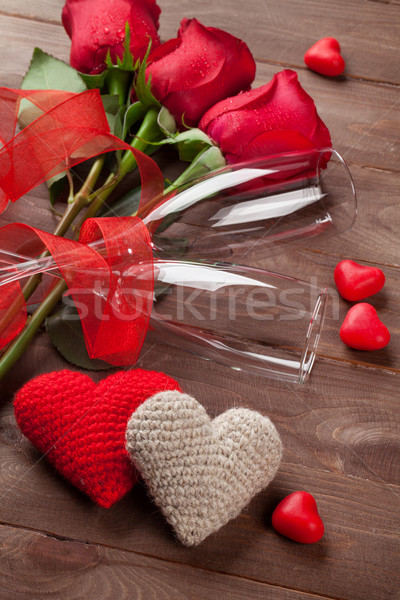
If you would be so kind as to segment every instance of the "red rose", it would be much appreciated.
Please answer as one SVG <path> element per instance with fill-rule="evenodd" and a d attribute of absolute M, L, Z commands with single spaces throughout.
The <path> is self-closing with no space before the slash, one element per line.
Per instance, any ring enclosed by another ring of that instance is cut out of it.
<path fill-rule="evenodd" d="M 218 101 L 249 88 L 255 76 L 255 62 L 246 44 L 239 39 L 219 29 L 204 26 L 196 19 L 183 19 L 176 39 L 170 40 L 152 52 L 146 74 L 147 78 L 151 75 L 152 94 L 173 114 L 179 126 L 184 118 L 185 124 L 195 125 L 206 111 Z"/>
<path fill-rule="evenodd" d="M 160 9 L 154 0 L 66 0 L 62 13 L 62 22 L 67 33 L 72 41 L 70 57 L 70 65 L 83 73 L 98 73 L 104 70 L 106 57 L 109 49 L 114 63 L 117 57 L 123 57 L 126 21 L 129 23 L 131 36 L 130 49 L 135 59 L 142 58 L 146 52 L 151 37 L 154 48 L 160 43 L 157 31 Z"/>
<path fill-rule="evenodd" d="M 312 148 L 331 147 L 331 141 L 329 131 L 318 115 L 313 100 L 302 88 L 294 71 L 285 70 L 276 74 L 270 83 L 258 88 L 220 102 L 209 110 L 202 118 L 199 127 L 218 144 L 228 163 L 234 163 L 279 153 Z"/>

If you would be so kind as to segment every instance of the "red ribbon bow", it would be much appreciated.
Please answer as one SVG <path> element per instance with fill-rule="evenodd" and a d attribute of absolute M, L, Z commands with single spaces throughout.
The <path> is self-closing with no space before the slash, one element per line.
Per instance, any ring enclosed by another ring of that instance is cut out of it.
<path fill-rule="evenodd" d="M 88 219 L 82 227 L 79 242 L 64 239 L 23 224 L 11 224 L 0 228 L 0 249 L 34 258 L 47 249 L 54 258 L 78 309 L 89 354 L 92 358 L 101 358 L 115 365 L 126 365 L 135 362 L 146 334 L 153 297 L 153 272 L 151 244 L 147 229 L 139 218 Z M 3 146 L 0 151 L 0 213 L 4 210 L 9 200 L 14 201 L 42 182 L 60 172 L 94 156 L 119 149 L 132 151 L 138 164 L 142 182 L 141 202 L 145 204 L 163 191 L 163 180 L 161 172 L 153 160 L 114 136 L 110 133 L 99 90 L 90 90 L 77 95 L 69 92 L 37 90 L 28 91 L 0 88 L 0 136 Z M 27 317 L 26 306 L 19 281 L 0 286 L 0 348 L 10 342 L 23 328 Z M 15 136 L 19 107 L 22 99 L 30 100 L 43 114 Z M 88 245 L 101 239 L 100 252 Z"/>

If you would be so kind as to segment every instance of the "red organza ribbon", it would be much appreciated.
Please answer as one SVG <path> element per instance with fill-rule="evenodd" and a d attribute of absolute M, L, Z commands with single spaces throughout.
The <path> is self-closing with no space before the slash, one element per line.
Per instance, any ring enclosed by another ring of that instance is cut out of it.
<path fill-rule="evenodd" d="M 89 90 L 79 94 L 54 90 L 16 90 L 0 87 L 0 141 L 3 146 L 0 150 L 0 213 L 4 210 L 9 200 L 13 202 L 42 182 L 70 167 L 88 159 L 103 153 L 116 150 L 131 150 L 137 162 L 142 180 L 142 204 L 163 193 L 163 179 L 160 169 L 152 159 L 111 134 L 99 91 Z M 35 106 L 41 115 L 15 136 L 21 100 Z"/>
<path fill-rule="evenodd" d="M 0 229 L 0 249 L 33 258 L 39 256 L 46 248 L 54 258 L 78 309 L 89 354 L 117 365 L 126 365 L 135 362 L 146 332 L 153 298 L 153 279 L 152 254 L 148 232 L 139 218 L 115 219 L 88 220 L 82 228 L 79 242 L 63 239 L 24 224 L 11 224 Z M 99 91 L 91 90 L 78 94 L 53 90 L 15 90 L 0 87 L 0 214 L 10 201 L 15 201 L 37 185 L 62 171 L 97 155 L 116 150 L 130 150 L 134 155 L 140 172 L 142 184 L 141 205 L 145 204 L 163 193 L 163 178 L 160 170 L 153 160 L 111 134 Z M 0 348 L 10 342 L 23 328 L 27 317 L 26 306 L 19 281 L 0 286 Z M 16 135 L 17 122 L 22 100 L 40 116 Z M 103 240 L 97 251 L 87 244 Z"/>
<path fill-rule="evenodd" d="M 146 334 L 153 300 L 153 268 L 151 242 L 147 229 L 138 217 L 125 218 L 90 219 L 83 224 L 79 242 L 60 238 L 27 225 L 15 223 L 0 228 L 0 247 L 5 251 L 34 258 L 47 249 L 53 257 L 78 310 L 88 351 L 90 358 L 101 358 L 114 365 L 129 365 L 136 361 Z M 19 281 L 0 286 L 0 348 L 12 340 L 24 326 L 27 316 L 26 306 Z"/>

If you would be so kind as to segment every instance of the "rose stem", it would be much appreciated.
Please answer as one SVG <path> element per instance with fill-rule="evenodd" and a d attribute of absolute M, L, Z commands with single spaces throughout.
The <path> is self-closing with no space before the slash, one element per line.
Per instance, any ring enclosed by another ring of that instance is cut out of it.
<path fill-rule="evenodd" d="M 8 371 L 13 366 L 29 345 L 33 338 L 37 330 L 46 317 L 59 301 L 62 293 L 68 288 L 63 280 L 57 283 L 57 284 L 29 319 L 23 330 L 10 345 L 5 353 L 0 359 L 0 381 Z"/>
<path fill-rule="evenodd" d="M 110 95 L 117 95 L 119 98 L 119 105 L 122 106 L 126 103 L 128 91 L 129 91 L 131 82 L 132 74 L 131 72 L 122 70 L 118 68 L 114 68 L 109 71 L 108 78 L 108 90 Z"/>
<path fill-rule="evenodd" d="M 193 175 L 193 164 L 208 150 L 203 148 L 196 156 L 191 163 L 177 178 L 170 186 L 163 191 L 163 197 L 174 190 L 181 185 L 193 179 L 196 179 L 209 172 L 209 169 L 204 168 L 204 172 L 202 173 L 199 172 Z M 159 196 L 152 201 L 147 202 L 143 210 L 146 212 L 160 201 Z M 140 217 L 143 213 L 139 207 L 139 209 L 136 215 Z M 130 215 L 135 217 L 136 214 Z"/>
<path fill-rule="evenodd" d="M 104 188 L 92 194 L 93 199 L 88 208 L 81 223 L 88 218 L 92 217 L 97 213 L 111 193 L 122 179 L 137 166 L 136 160 L 132 152 L 127 149 L 122 158 L 118 175 L 111 174 L 105 183 Z M 143 152 L 147 150 L 150 145 L 149 142 L 153 142 L 158 141 L 162 136 L 157 121 L 159 109 L 155 108 L 151 108 L 146 114 L 140 127 L 131 145 L 134 148 Z"/>

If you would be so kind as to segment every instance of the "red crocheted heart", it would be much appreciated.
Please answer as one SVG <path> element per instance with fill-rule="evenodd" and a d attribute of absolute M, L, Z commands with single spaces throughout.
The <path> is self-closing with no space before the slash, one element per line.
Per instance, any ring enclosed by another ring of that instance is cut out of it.
<path fill-rule="evenodd" d="M 137 475 L 132 466 L 125 448 L 125 432 L 128 419 L 141 403 L 156 393 L 165 390 L 180 390 L 179 383 L 162 373 L 138 369 L 133 371 L 119 372 L 104 379 L 97 385 L 87 375 L 67 370 L 41 375 L 27 383 L 16 395 L 14 406 L 16 419 L 23 433 L 69 481 L 103 507 L 110 507 L 127 493 L 137 481 Z"/>

